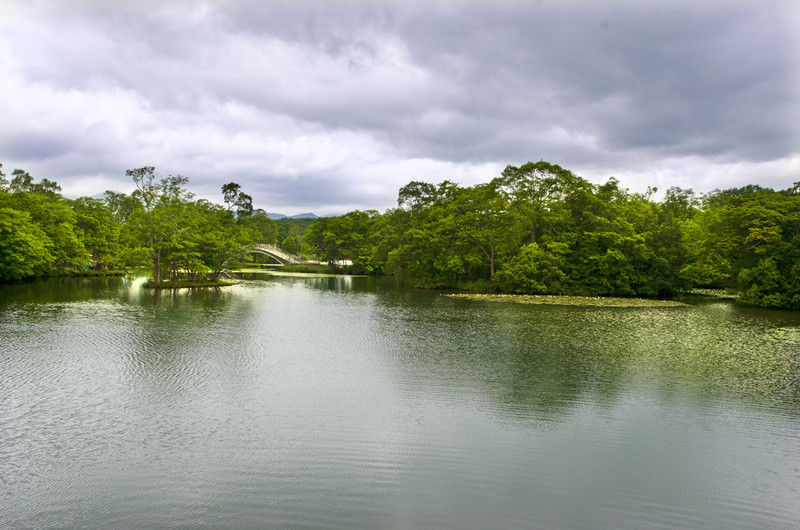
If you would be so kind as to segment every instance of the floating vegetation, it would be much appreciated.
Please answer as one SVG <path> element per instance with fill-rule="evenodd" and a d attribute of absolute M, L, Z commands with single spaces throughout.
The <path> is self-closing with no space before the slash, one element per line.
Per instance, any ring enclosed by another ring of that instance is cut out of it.
<path fill-rule="evenodd" d="M 800 344 L 800 326 L 791 326 L 787 327 L 777 328 L 772 330 L 767 333 L 767 336 L 775 340 L 792 343 Z"/>
<path fill-rule="evenodd" d="M 705 289 L 697 288 L 691 290 L 688 294 L 695 296 L 718 299 L 734 299 L 738 298 L 738 295 L 731 292 L 731 291 L 724 289 Z"/>
<path fill-rule="evenodd" d="M 612 307 L 616 308 L 639 307 L 657 308 L 662 307 L 689 307 L 684 303 L 675 301 L 634 298 L 594 297 L 546 295 L 492 294 L 444 294 L 449 297 L 496 302 L 507 302 L 525 304 L 575 306 L 598 307 Z"/>

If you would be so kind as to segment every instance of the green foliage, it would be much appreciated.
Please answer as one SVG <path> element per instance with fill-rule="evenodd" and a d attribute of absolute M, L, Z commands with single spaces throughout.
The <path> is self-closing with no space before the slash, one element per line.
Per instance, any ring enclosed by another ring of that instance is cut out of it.
<path fill-rule="evenodd" d="M 304 237 L 304 243 L 313 254 L 330 265 L 346 261 L 352 262 L 351 271 L 356 274 L 378 274 L 382 271 L 379 261 L 375 259 L 377 234 L 381 233 L 379 227 L 382 221 L 382 217 L 377 211 L 354 211 L 343 216 L 319 218 L 309 227 Z"/>
<path fill-rule="evenodd" d="M 26 193 L 36 193 L 50 195 L 59 195 L 61 188 L 57 183 L 43 178 L 39 183 L 34 182 L 33 177 L 26 172 L 20 169 L 15 169 L 12 173 L 12 178 L 8 186 L 11 192 Z"/>
<path fill-rule="evenodd" d="M 254 212 L 252 202 L 252 197 L 242 192 L 239 184 L 232 182 L 222 186 L 223 199 L 227 207 L 227 211 L 235 211 L 237 217 L 242 218 L 251 216 Z"/>
<path fill-rule="evenodd" d="M 181 274 L 195 282 L 205 280 L 217 281 L 226 268 L 239 266 L 246 257 L 248 248 L 258 236 L 258 232 L 246 217 L 235 218 L 233 212 L 204 200 L 192 201 L 193 195 L 185 189 L 186 179 L 182 177 L 170 177 L 156 181 L 151 167 L 130 171 L 136 185 L 139 197 L 148 198 L 144 209 L 134 210 L 129 221 L 140 245 L 148 250 L 153 268 L 153 284 L 161 285 L 164 277 L 171 283 L 176 282 Z"/>
<path fill-rule="evenodd" d="M 256 241 L 275 242 L 275 224 L 264 215 L 252 215 L 250 198 L 237 190 L 236 203 L 238 208 L 236 215 L 222 207 L 205 201 L 193 201 L 193 194 L 186 189 L 187 179 L 181 176 L 158 177 L 153 166 L 126 171 L 137 187 L 131 195 L 107 191 L 103 201 L 84 197 L 74 200 L 63 199 L 58 184 L 45 179 L 37 183 L 26 171 L 14 170 L 10 181 L 0 174 L 0 282 L 44 275 L 67 275 L 145 265 L 152 265 L 154 285 L 173 284 L 179 279 L 197 282 L 218 281 L 223 270 L 236 266 L 246 259 L 249 247 Z"/>
<path fill-rule="evenodd" d="M 538 243 L 529 243 L 520 250 L 497 275 L 497 281 L 504 291 L 538 294 L 558 294 L 564 291 L 564 287 L 567 277 L 563 270 L 565 266 L 565 260 L 562 253 L 565 249 L 555 245 L 556 249 L 554 252 L 549 252 L 539 247 Z"/>
<path fill-rule="evenodd" d="M 36 275 L 48 269 L 55 259 L 50 251 L 52 247 L 52 243 L 44 232 L 33 222 L 29 213 L 7 208 L 0 208 L 0 281 L 17 280 Z"/>
<path fill-rule="evenodd" d="M 275 244 L 277 240 L 277 226 L 275 222 L 267 216 L 263 210 L 259 209 L 254 211 L 252 215 L 238 218 L 238 223 L 252 231 L 251 232 L 254 242 L 266 244 Z"/>
<path fill-rule="evenodd" d="M 280 248 L 286 252 L 295 255 L 299 253 L 300 249 L 296 239 L 291 236 L 287 236 L 281 243 Z"/>
<path fill-rule="evenodd" d="M 782 307 L 787 306 L 785 281 L 774 260 L 770 258 L 763 258 L 753 269 L 742 269 L 739 275 L 739 286 L 741 290 L 740 301 L 744 304 L 765 307 Z"/>
<path fill-rule="evenodd" d="M 21 237 L 29 243 L 33 241 L 30 237 L 41 240 L 43 246 L 48 249 L 50 258 L 44 261 L 36 258 L 42 254 L 36 250 L 31 257 L 36 266 L 30 267 L 20 263 L 4 273 L 5 279 L 18 279 L 33 276 L 62 273 L 71 270 L 87 267 L 91 264 L 91 257 L 84 245 L 82 232 L 78 226 L 76 213 L 71 209 L 69 203 L 58 194 L 60 187 L 55 183 L 45 179 L 37 184 L 27 172 L 16 169 L 7 190 L 0 191 L 0 206 L 28 216 L 20 217 L 7 212 L 7 222 L 20 225 Z M 6 242 L 14 240 L 15 236 L 5 235 Z M 25 225 L 29 223 L 35 226 L 36 231 L 32 231 Z M 7 264 L 14 262 L 13 258 L 8 258 Z M 39 248 L 38 244 L 27 248 Z"/>
<path fill-rule="evenodd" d="M 120 249 L 120 225 L 116 223 L 109 207 L 102 201 L 85 197 L 70 202 L 70 206 L 75 213 L 75 225 L 79 231 L 85 249 L 90 254 L 92 266 L 101 269 L 107 269 L 118 268 L 121 264 L 119 259 Z"/>
<path fill-rule="evenodd" d="M 373 266 L 422 287 L 453 287 L 490 284 L 500 290 L 524 293 L 559 293 L 593 295 L 668 297 L 695 287 L 740 287 L 744 303 L 775 307 L 796 307 L 800 298 L 800 186 L 779 192 L 755 186 L 713 193 L 699 200 L 691 190 L 669 188 L 660 202 L 654 201 L 652 187 L 644 194 L 629 193 L 613 178 L 597 186 L 557 165 L 542 161 L 507 167 L 500 177 L 485 185 L 462 187 L 448 181 L 436 185 L 414 180 L 399 191 L 398 208 L 387 212 L 372 233 L 367 234 L 373 250 Z M 342 256 L 346 234 L 322 222 L 315 228 L 313 246 L 322 255 Z"/>
<path fill-rule="evenodd" d="M 398 207 L 385 212 L 357 211 L 329 218 L 270 220 L 262 210 L 252 210 L 252 199 L 234 182 L 221 186 L 226 207 L 195 199 L 186 187 L 189 180 L 181 176 L 158 177 L 152 165 L 126 171 L 137 188 L 131 195 L 107 191 L 103 200 L 62 198 L 58 184 L 46 179 L 36 182 L 26 171 L 15 169 L 9 178 L 0 170 L 0 281 L 148 265 L 152 266 L 154 285 L 182 280 L 217 281 L 224 270 L 241 265 L 248 258 L 248 248 L 255 243 L 281 244 L 285 251 L 317 257 L 333 268 L 359 274 L 390 274 L 421 287 L 466 287 L 519 293 L 665 297 L 696 287 L 737 289 L 742 303 L 756 306 L 800 309 L 800 183 L 780 192 L 754 185 L 713 192 L 698 199 L 691 190 L 669 188 L 661 201 L 653 201 L 653 188 L 641 195 L 622 188 L 615 178 L 597 186 L 559 166 L 541 161 L 506 167 L 500 176 L 487 184 L 464 187 L 447 180 L 437 185 L 414 180 L 398 191 Z"/>
<path fill-rule="evenodd" d="M 800 285 L 797 279 L 800 256 L 800 196 L 796 192 L 797 186 L 783 191 L 775 191 L 758 185 L 713 192 L 703 198 L 702 207 L 687 230 L 692 258 L 686 269 L 696 284 L 707 286 L 722 286 L 735 287 L 739 290 L 741 303 L 758 306 L 800 309 Z"/>
<path fill-rule="evenodd" d="M 276 237 L 274 241 L 280 242 L 289 236 L 295 237 L 298 242 L 302 245 L 304 237 L 309 227 L 315 223 L 318 219 L 312 218 L 299 218 L 295 219 L 286 217 L 274 221 L 277 232 Z"/>

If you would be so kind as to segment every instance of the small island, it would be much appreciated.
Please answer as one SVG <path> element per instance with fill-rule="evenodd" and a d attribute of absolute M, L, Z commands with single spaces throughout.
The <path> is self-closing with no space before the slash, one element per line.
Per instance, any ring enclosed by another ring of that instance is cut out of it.
<path fill-rule="evenodd" d="M 163 281 L 159 284 L 155 284 L 154 282 L 150 281 L 144 283 L 142 287 L 150 289 L 173 289 L 194 288 L 217 287 L 221 287 L 234 285 L 234 283 L 232 282 L 220 280 L 216 281 L 195 281 L 180 280 L 172 282 L 168 281 Z"/>

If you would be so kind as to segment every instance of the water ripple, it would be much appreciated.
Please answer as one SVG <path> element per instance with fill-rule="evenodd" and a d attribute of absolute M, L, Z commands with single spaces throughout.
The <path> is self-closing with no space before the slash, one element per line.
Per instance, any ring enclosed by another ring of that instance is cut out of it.
<path fill-rule="evenodd" d="M 374 286 L 374 280 L 284 280 L 241 283 L 227 290 L 157 294 L 126 284 L 90 290 L 90 283 L 36 302 L 19 293 L 0 305 L 0 378 L 0 526 L 7 527 L 414 527 L 477 528 L 494 527 L 792 527 L 800 523 L 796 500 L 800 485 L 800 372 L 796 343 L 775 340 L 769 330 L 796 328 L 800 323 L 789 313 L 737 309 L 728 302 L 703 303 L 684 308 L 573 308 L 471 303 L 426 292 Z"/>

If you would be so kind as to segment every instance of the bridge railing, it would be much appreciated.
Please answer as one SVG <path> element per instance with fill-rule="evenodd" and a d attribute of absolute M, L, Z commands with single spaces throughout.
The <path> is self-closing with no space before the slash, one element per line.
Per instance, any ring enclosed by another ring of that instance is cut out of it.
<path fill-rule="evenodd" d="M 281 260 L 285 261 L 289 263 L 299 263 L 302 261 L 300 257 L 286 252 L 274 245 L 264 244 L 256 244 L 255 248 L 260 251 L 271 255 Z"/>

